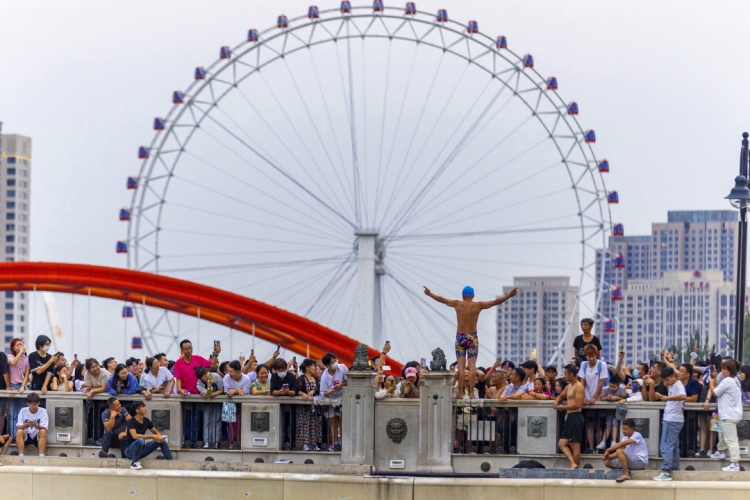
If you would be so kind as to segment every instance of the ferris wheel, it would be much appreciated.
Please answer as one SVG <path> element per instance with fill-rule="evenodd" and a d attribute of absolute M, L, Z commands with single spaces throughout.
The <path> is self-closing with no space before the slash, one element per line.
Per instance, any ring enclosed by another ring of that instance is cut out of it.
<path fill-rule="evenodd" d="M 421 13 L 411 1 L 403 8 L 386 7 L 379 0 L 364 8 L 343 1 L 338 9 L 320 10 L 312 5 L 306 15 L 291 19 L 281 14 L 274 26 L 263 31 L 251 28 L 240 44 L 220 47 L 218 59 L 209 66 L 196 68 L 190 86 L 172 93 L 172 110 L 154 120 L 155 135 L 149 145 L 139 147 L 140 173 L 128 179 L 133 203 L 119 217 L 128 222 L 128 239 L 118 244 L 131 269 L 178 276 L 253 297 L 307 317 L 375 347 L 390 339 L 396 358 L 416 359 L 438 346 L 451 352 L 455 325 L 451 312 L 422 295 L 422 284 L 443 295 L 458 296 L 463 285 L 472 284 L 480 301 L 494 298 L 518 276 L 568 274 L 579 288 L 579 306 L 597 318 L 604 282 L 596 273 L 596 248 L 605 248 L 612 229 L 608 203 L 617 202 L 617 192 L 607 193 L 602 176 L 610 166 L 593 155 L 594 132 L 578 126 L 578 103 L 561 100 L 556 78 L 539 74 L 532 55 L 513 52 L 505 36 L 489 37 L 481 33 L 477 22 L 457 23 L 444 11 Z M 175 353 L 178 336 L 174 314 L 133 304 L 147 349 Z M 487 314 L 480 326 L 480 338 L 494 339 L 495 317 Z M 485 353 L 495 350 L 484 340 Z"/>

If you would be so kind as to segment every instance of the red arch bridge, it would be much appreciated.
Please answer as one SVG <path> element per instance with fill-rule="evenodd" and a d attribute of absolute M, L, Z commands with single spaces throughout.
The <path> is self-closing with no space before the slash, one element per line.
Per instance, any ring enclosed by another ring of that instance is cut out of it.
<path fill-rule="evenodd" d="M 354 351 L 358 341 L 301 316 L 250 298 L 201 284 L 166 276 L 125 269 L 78 264 L 29 262 L 0 263 L 0 291 L 43 291 L 87 295 L 141 304 L 192 316 L 249 334 L 255 333 L 257 337 L 302 355 L 308 354 L 314 359 L 321 359 L 325 353 L 332 352 L 342 363 L 351 364 L 354 360 Z M 404 365 L 388 357 L 386 362 L 393 372 L 400 371 Z M 369 347 L 369 357 L 377 356 L 379 352 Z"/>

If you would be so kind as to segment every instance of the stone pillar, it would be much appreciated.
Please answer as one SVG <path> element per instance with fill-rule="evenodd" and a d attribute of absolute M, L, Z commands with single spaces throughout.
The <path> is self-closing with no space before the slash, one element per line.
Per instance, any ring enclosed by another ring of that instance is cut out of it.
<path fill-rule="evenodd" d="M 342 441 L 341 464 L 357 464 L 372 465 L 374 460 L 374 381 L 376 374 L 371 372 L 348 372 L 347 377 L 347 386 L 343 387 L 342 406 Z"/>
<path fill-rule="evenodd" d="M 519 403 L 517 418 L 517 454 L 522 455 L 553 455 L 557 453 L 557 420 L 559 412 L 550 405 L 541 405 L 531 401 L 529 405 Z"/>
<path fill-rule="evenodd" d="M 452 452 L 452 427 L 453 423 L 452 394 L 453 389 L 451 385 L 452 376 L 451 372 L 432 372 L 424 375 L 425 384 L 420 390 L 419 448 L 417 468 L 421 471 L 430 471 L 453 472 L 451 450 Z"/>

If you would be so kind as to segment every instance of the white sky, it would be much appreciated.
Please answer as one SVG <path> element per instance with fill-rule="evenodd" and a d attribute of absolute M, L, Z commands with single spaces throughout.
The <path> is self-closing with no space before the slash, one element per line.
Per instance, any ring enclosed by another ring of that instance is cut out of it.
<path fill-rule="evenodd" d="M 33 136 L 32 215 L 31 260 L 125 266 L 124 258 L 114 253 L 114 242 L 125 237 L 125 227 L 115 219 L 120 208 L 129 205 L 129 193 L 124 189 L 125 177 L 137 173 L 136 147 L 151 141 L 153 118 L 169 111 L 171 90 L 185 88 L 191 82 L 193 67 L 215 61 L 219 46 L 239 43 L 251 27 L 265 29 L 283 12 L 292 17 L 305 13 L 310 1 L 132 1 L 126 2 L 70 1 L 65 2 L 4 0 L 0 6 L 0 45 L 4 46 L 0 82 L 0 115 L 4 132 Z M 619 191 L 621 204 L 613 208 L 613 222 L 623 222 L 629 235 L 648 233 L 652 221 L 665 221 L 668 209 L 725 209 L 730 206 L 724 199 L 736 175 L 741 133 L 750 129 L 747 90 L 750 68 L 744 60 L 748 39 L 745 21 L 750 13 L 748 1 L 687 2 L 669 1 L 596 2 L 592 1 L 418 1 L 416 7 L 429 13 L 445 7 L 453 20 L 478 19 L 480 30 L 490 35 L 505 34 L 516 53 L 533 53 L 538 71 L 559 78 L 561 96 L 579 102 L 582 127 L 597 130 L 596 155 L 611 162 L 606 187 Z M 119 304 L 93 300 L 91 352 L 76 348 L 80 355 L 106 356 L 114 343 L 122 343 L 123 329 Z M 84 298 L 76 299 L 75 329 L 88 328 Z M 65 329 L 71 323 L 70 298 L 57 296 Z M 39 302 L 33 333 L 46 329 Z M 235 351 L 248 346 L 247 339 L 235 341 Z M 479 361 L 489 363 L 492 356 L 485 351 Z M 132 335 L 136 323 L 129 324 L 127 336 Z M 402 359 L 418 356 L 405 350 Z M 320 9 L 339 6 L 330 1 Z"/>

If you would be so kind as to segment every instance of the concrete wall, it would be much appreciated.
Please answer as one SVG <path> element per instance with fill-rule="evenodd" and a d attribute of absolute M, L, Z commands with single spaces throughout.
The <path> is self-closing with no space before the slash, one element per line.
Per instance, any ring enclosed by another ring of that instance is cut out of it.
<path fill-rule="evenodd" d="M 4 497 L 18 500 L 47 499 L 59 496 L 60 492 L 82 492 L 82 488 L 108 500 L 133 499 L 183 500 L 187 498 L 228 499 L 298 500 L 302 498 L 384 500 L 453 500 L 457 498 L 469 498 L 475 500 L 541 500 L 579 500 L 583 498 L 606 498 L 610 500 L 631 500 L 636 497 L 652 500 L 701 500 L 717 497 L 727 500 L 744 500 L 750 487 L 749 482 L 714 482 L 692 481 L 664 483 L 649 481 L 632 481 L 622 484 L 599 480 L 553 480 L 410 478 L 386 478 L 277 473 L 215 472 L 191 471 L 84 469 L 6 466 L 1 469 Z"/>

